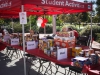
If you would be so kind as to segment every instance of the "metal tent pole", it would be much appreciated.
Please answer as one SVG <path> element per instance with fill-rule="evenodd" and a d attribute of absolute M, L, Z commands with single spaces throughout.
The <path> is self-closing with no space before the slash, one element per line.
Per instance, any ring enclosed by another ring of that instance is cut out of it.
<path fill-rule="evenodd" d="M 24 31 L 24 24 L 22 24 L 22 28 L 23 38 L 23 49 L 24 61 L 24 75 L 26 75 L 26 64 L 25 51 L 25 44 Z M 22 12 L 24 12 L 24 5 L 22 5 L 21 8 Z"/>
<path fill-rule="evenodd" d="M 29 20 L 30 20 L 30 31 L 31 29 L 31 16 Z"/>
<path fill-rule="evenodd" d="M 91 31 L 90 42 L 90 49 L 92 49 L 92 10 L 91 12 Z"/>
<path fill-rule="evenodd" d="M 13 18 L 11 18 L 12 24 L 12 29 L 14 29 L 13 22 Z"/>
<path fill-rule="evenodd" d="M 52 17 L 53 19 L 53 23 L 52 21 L 53 27 L 53 34 L 56 34 L 56 15 L 53 15 Z"/>
<path fill-rule="evenodd" d="M 46 36 L 46 24 L 44 27 L 44 36 Z M 45 19 L 45 14 L 44 17 L 43 19 Z"/>

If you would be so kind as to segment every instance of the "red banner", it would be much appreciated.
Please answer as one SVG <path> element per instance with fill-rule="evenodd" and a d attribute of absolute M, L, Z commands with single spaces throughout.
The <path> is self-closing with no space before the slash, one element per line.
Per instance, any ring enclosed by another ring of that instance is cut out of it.
<path fill-rule="evenodd" d="M 61 8 L 64 7 L 62 8 L 75 9 L 79 9 L 91 11 L 92 9 L 92 3 L 86 3 L 78 2 L 70 0 L 24 0 L 24 4 L 33 4 L 39 6 L 44 6 L 57 7 Z"/>
<path fill-rule="evenodd" d="M 17 7 L 21 5 L 21 0 L 0 0 L 0 10 L 11 9 L 9 8 Z"/>
<path fill-rule="evenodd" d="M 80 9 L 84 10 L 82 9 L 91 11 L 92 9 L 92 4 L 90 3 L 86 3 L 78 2 L 70 0 L 0 0 L 0 9 L 7 9 L 12 8 L 17 6 L 21 6 L 23 4 L 33 4 L 39 6 L 47 6 L 54 7 L 58 7 L 62 8 L 63 6 L 63 8 L 74 9 Z"/>

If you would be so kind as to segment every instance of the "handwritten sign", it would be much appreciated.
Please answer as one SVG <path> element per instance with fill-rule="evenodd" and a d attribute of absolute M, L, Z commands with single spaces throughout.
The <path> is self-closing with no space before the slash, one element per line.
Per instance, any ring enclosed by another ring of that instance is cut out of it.
<path fill-rule="evenodd" d="M 35 49 L 36 47 L 36 42 L 34 41 L 28 41 L 27 44 L 27 50 Z"/>
<path fill-rule="evenodd" d="M 67 48 L 60 48 L 62 49 L 58 49 L 57 52 L 57 60 L 61 60 L 67 58 Z"/>
<path fill-rule="evenodd" d="M 13 38 L 15 39 L 11 39 L 11 45 L 19 45 L 19 38 Z"/>

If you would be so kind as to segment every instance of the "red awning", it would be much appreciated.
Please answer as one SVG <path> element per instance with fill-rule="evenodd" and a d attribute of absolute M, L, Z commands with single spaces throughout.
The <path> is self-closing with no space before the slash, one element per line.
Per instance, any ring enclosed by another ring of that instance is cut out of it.
<path fill-rule="evenodd" d="M 74 13 L 83 12 L 92 11 L 92 4 L 90 3 L 86 3 L 78 2 L 70 0 L 1 0 L 0 3 L 0 16 L 8 15 L 9 16 L 19 16 L 19 12 L 21 12 L 21 5 L 24 5 L 24 11 L 27 12 L 27 15 L 46 15 L 61 14 Z"/>

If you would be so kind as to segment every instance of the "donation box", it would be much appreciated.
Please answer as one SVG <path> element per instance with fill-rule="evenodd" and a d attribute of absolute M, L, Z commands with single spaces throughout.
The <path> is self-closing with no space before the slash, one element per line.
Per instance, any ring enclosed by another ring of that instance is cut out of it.
<path fill-rule="evenodd" d="M 84 65 L 85 64 L 88 62 L 88 58 L 82 57 L 76 57 L 72 59 L 73 63 L 73 66 L 76 66 L 82 68 Z"/>

